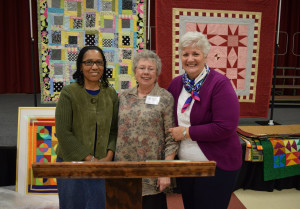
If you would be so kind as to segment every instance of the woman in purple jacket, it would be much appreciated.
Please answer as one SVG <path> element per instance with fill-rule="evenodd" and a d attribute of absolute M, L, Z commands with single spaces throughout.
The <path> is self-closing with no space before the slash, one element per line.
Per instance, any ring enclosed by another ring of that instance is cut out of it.
<path fill-rule="evenodd" d="M 242 151 L 239 139 L 236 130 L 239 119 L 239 103 L 235 92 L 229 80 L 223 75 L 208 67 L 206 64 L 207 55 L 210 49 L 210 45 L 206 37 L 201 32 L 188 32 L 181 37 L 179 44 L 179 51 L 182 68 L 185 70 L 184 74 L 173 79 L 168 89 L 174 97 L 175 103 L 175 120 L 177 127 L 168 130 L 176 141 L 180 141 L 180 147 L 178 153 L 179 160 L 206 161 L 216 161 L 217 165 L 214 177 L 179 178 L 178 183 L 181 190 L 185 209 L 197 209 L 201 208 L 208 209 L 227 209 L 234 186 L 242 161 Z"/>

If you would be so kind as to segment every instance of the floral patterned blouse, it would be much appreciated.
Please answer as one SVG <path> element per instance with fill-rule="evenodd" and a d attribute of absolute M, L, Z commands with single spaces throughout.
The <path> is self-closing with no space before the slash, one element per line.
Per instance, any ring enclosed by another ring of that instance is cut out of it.
<path fill-rule="evenodd" d="M 124 91 L 119 97 L 119 107 L 118 134 L 115 155 L 115 161 L 135 161 L 158 160 L 164 160 L 166 156 L 178 151 L 178 143 L 172 139 L 168 130 L 169 128 L 174 127 L 174 118 L 173 114 L 174 100 L 171 94 L 164 89 L 159 87 L 157 82 L 148 96 L 159 97 L 159 104 L 146 104 L 146 97 L 140 98 L 138 96 L 137 87 Z M 156 178 L 143 178 L 142 191 L 143 195 L 151 195 L 159 193 L 156 189 Z"/>

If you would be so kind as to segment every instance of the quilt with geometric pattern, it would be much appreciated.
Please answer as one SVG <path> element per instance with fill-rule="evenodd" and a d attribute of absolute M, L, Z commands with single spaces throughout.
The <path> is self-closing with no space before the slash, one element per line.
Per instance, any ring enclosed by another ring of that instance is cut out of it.
<path fill-rule="evenodd" d="M 207 60 L 207 65 L 211 68 L 224 75 L 229 79 L 236 93 L 240 103 L 240 117 L 267 117 L 268 113 L 272 80 L 275 39 L 275 34 L 277 1 L 265 0 L 254 1 L 242 0 L 230 0 L 226 1 L 218 0 L 179 1 L 175 0 L 162 1 L 156 0 L 156 49 L 158 54 L 162 60 L 162 73 L 159 79 L 159 84 L 166 89 L 173 78 L 184 73 L 181 65 L 178 47 L 180 37 L 187 32 L 196 31 L 203 33 L 207 38 L 211 45 Z"/>
<path fill-rule="evenodd" d="M 283 178 L 298 175 L 300 175 L 300 138 L 296 137 L 284 138 L 277 137 L 275 138 L 270 138 L 260 141 L 263 147 L 264 163 L 264 180 L 266 181 L 270 180 Z"/>
<path fill-rule="evenodd" d="M 107 75 L 110 86 L 114 87 L 118 91 L 130 88 L 136 85 L 132 70 L 132 60 L 136 52 L 144 48 L 145 38 L 145 34 L 146 0 L 37 0 L 39 37 L 39 54 L 41 97 L 41 103 L 55 103 L 58 101 L 60 92 L 64 86 L 74 82 L 72 76 L 76 69 L 76 60 L 79 52 L 82 47 L 90 45 L 95 45 L 101 47 L 107 60 Z"/>
<path fill-rule="evenodd" d="M 32 117 L 28 118 L 28 147 L 27 176 L 26 180 L 27 184 L 26 194 L 57 194 L 57 187 L 56 178 L 35 178 L 33 174 L 32 163 L 41 162 L 56 162 L 56 156 L 55 150 L 57 146 L 58 141 L 56 137 L 55 124 L 55 117 Z"/>

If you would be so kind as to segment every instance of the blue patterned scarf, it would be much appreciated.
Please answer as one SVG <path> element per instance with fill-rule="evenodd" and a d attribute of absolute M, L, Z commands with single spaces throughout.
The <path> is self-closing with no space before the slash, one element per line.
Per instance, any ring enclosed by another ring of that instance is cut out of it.
<path fill-rule="evenodd" d="M 182 77 L 183 85 L 186 91 L 190 93 L 191 93 L 191 95 L 185 102 L 185 103 L 182 108 L 181 113 L 183 113 L 188 107 L 191 104 L 192 100 L 193 99 L 199 101 L 200 101 L 199 92 L 202 85 L 210 71 L 210 70 L 207 66 L 206 70 L 206 74 L 199 82 L 195 84 L 195 80 L 190 80 L 185 72 L 183 76 Z"/>

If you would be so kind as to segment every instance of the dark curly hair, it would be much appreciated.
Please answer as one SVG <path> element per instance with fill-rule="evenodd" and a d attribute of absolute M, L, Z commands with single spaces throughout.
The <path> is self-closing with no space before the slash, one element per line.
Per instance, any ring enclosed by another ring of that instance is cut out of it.
<path fill-rule="evenodd" d="M 104 70 L 101 78 L 101 82 L 103 83 L 106 88 L 107 86 L 108 88 L 109 84 L 106 74 L 107 69 L 106 66 L 106 59 L 102 50 L 102 49 L 97 46 L 86 46 L 82 48 L 79 53 L 78 56 L 77 60 L 76 65 L 77 68 L 75 73 L 73 74 L 73 78 L 78 84 L 83 86 L 84 84 L 84 78 L 83 74 L 81 70 L 81 66 L 83 59 L 85 53 L 89 50 L 96 50 L 100 52 L 103 58 L 104 64 Z"/>

